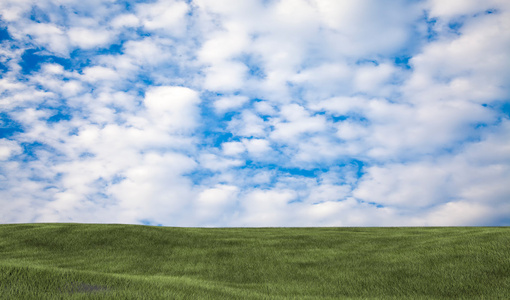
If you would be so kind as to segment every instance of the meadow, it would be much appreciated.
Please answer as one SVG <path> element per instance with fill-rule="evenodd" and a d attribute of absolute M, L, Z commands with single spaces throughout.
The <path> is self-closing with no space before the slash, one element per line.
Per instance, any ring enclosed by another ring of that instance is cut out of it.
<path fill-rule="evenodd" d="M 350 228 L 183 228 L 130 225 L 80 224 L 0 224 L 0 299 L 510 299 L 510 227 Z"/>

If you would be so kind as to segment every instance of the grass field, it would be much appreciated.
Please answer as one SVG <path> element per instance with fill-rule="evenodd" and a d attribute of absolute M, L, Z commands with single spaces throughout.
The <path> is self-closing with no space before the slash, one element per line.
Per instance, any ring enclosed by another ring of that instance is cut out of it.
<path fill-rule="evenodd" d="M 13 224 L 0 226 L 0 299 L 339 299 L 510 299 L 510 227 L 485 228 L 243 228 L 217 228 L 213 229 L 157 227 L 126 225 L 57 224 Z"/>

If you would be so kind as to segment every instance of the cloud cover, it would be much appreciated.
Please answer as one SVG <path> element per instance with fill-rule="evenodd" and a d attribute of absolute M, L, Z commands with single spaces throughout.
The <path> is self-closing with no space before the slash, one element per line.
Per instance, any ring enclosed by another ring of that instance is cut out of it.
<path fill-rule="evenodd" d="M 125 1 L 57 1 L 7 0 L 0 2 L 0 222 L 86 222 L 152 224 L 175 226 L 418 226 L 441 225 L 510 225 L 510 37 L 510 6 L 508 1 L 391 1 L 274 0 Z"/>

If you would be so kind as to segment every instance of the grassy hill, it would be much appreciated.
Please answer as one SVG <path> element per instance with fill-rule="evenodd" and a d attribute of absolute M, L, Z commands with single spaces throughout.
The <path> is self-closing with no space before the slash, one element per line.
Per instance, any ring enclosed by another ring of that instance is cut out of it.
<path fill-rule="evenodd" d="M 211 229 L 158 227 L 126 225 L 60 224 L 14 224 L 0 226 L 0 299 L 336 299 L 341 298 L 364 299 L 510 299 L 510 228 L 256 228 L 219 228 Z"/>

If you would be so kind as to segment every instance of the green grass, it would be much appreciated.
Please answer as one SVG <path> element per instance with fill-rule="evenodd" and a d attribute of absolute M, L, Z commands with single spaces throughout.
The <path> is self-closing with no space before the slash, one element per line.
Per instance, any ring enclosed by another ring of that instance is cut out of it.
<path fill-rule="evenodd" d="M 510 299 L 510 227 L 447 228 L 225 228 L 219 229 L 173 228 L 126 225 L 40 224 L 0 225 L 0 299 L 339 299 Z"/>

